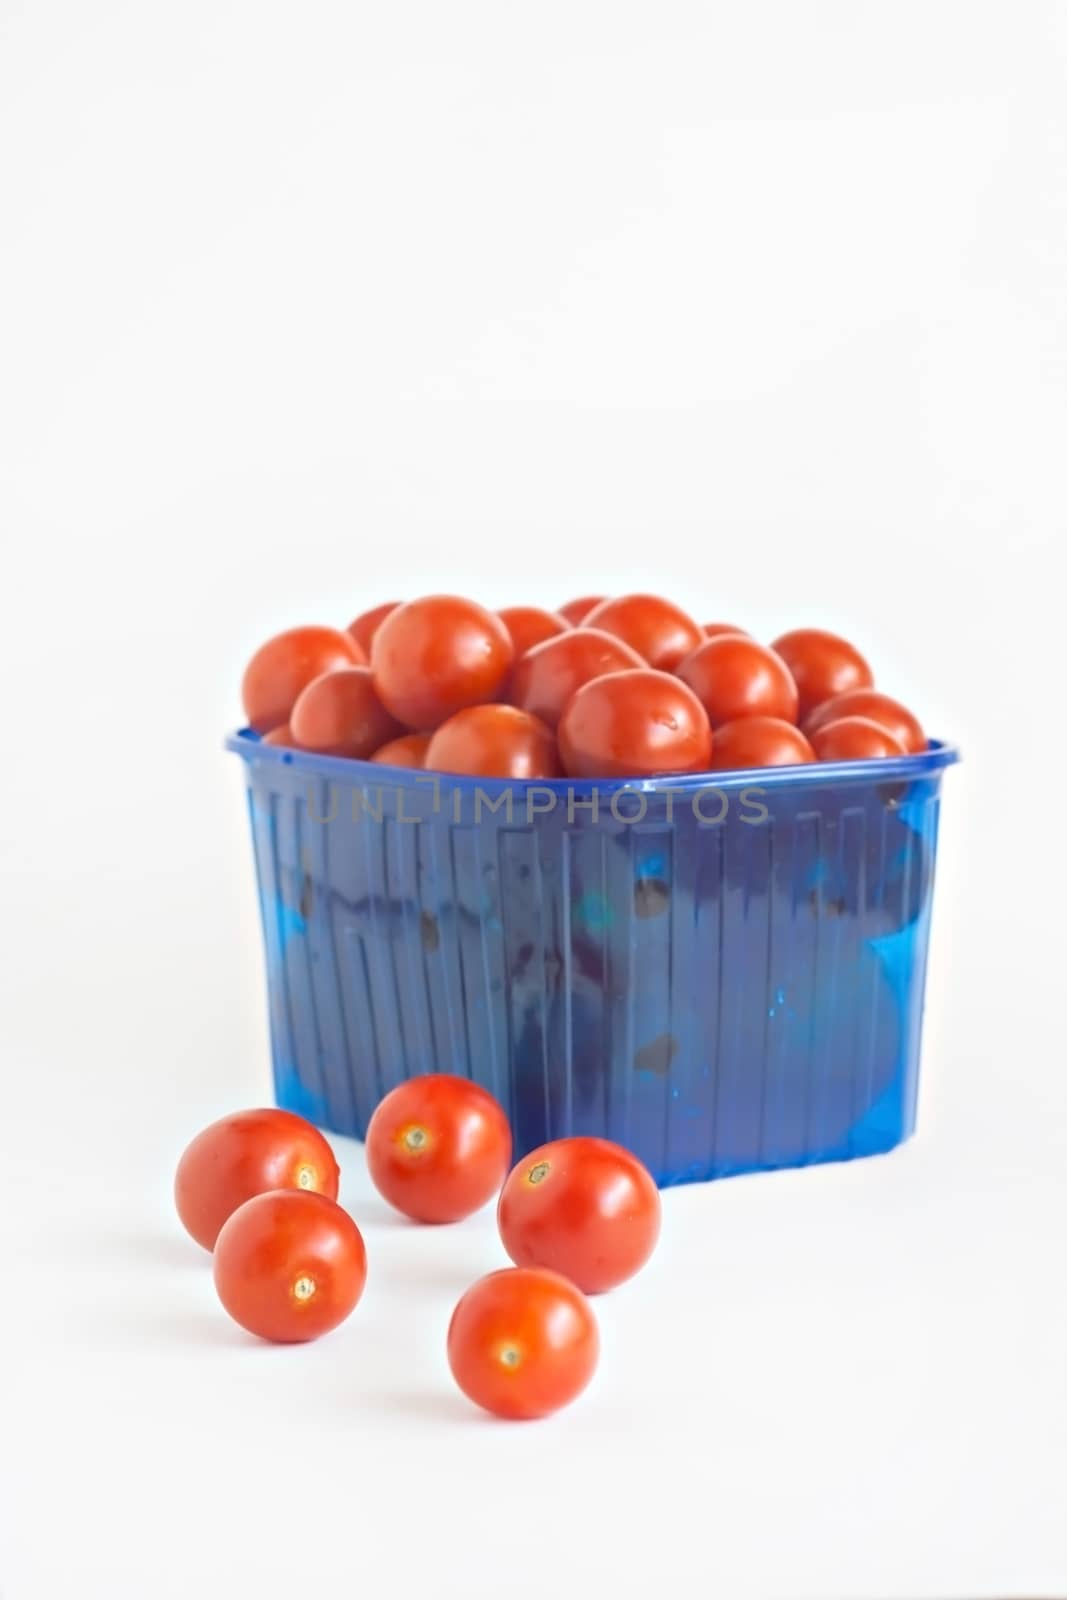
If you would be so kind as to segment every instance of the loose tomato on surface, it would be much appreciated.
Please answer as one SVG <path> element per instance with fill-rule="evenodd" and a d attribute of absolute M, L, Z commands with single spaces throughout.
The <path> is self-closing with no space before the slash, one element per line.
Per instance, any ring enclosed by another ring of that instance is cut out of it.
<path fill-rule="evenodd" d="M 357 1305 L 365 1285 L 367 1269 L 365 1246 L 357 1224 L 335 1201 L 321 1194 L 284 1190 L 259 1195 L 236 1210 L 221 1229 L 214 1252 L 213 1275 L 220 1301 L 232 1318 L 248 1331 L 271 1342 L 302 1342 L 317 1338 L 340 1324 Z"/>
<path fill-rule="evenodd" d="M 866 718 L 876 723 L 896 738 L 908 753 L 920 753 L 928 748 L 927 738 L 917 718 L 902 704 L 889 696 L 871 688 L 857 688 L 845 692 L 819 705 L 806 720 L 803 730 L 809 738 L 821 727 L 832 721 L 855 716 Z"/>
<path fill-rule="evenodd" d="M 510 686 L 510 698 L 515 705 L 537 717 L 552 729 L 556 727 L 567 703 L 578 688 L 586 683 L 610 673 L 645 666 L 643 658 L 621 640 L 598 630 L 580 627 L 534 647 L 516 663 Z"/>
<path fill-rule="evenodd" d="M 246 667 L 242 683 L 242 699 L 248 723 L 255 731 L 264 734 L 288 721 L 293 707 L 303 689 L 322 674 L 344 667 L 366 663 L 366 657 L 358 643 L 347 634 L 329 627 L 307 626 L 292 629 L 274 636 L 258 649 Z"/>
<path fill-rule="evenodd" d="M 227 1116 L 206 1127 L 188 1146 L 179 1161 L 175 1181 L 175 1202 L 180 1219 L 191 1236 L 207 1250 L 213 1250 L 220 1228 L 236 1209 L 250 1199 L 269 1190 L 287 1189 L 311 1191 L 336 1199 L 340 1171 L 328 1142 L 308 1121 L 288 1111 L 264 1107 Z"/>
<path fill-rule="evenodd" d="M 670 672 L 704 640 L 701 627 L 679 607 L 657 595 L 635 594 L 605 601 L 591 612 L 584 622 L 586 626 L 610 633 L 622 639 L 638 652 L 647 663 L 655 669 Z"/>
<path fill-rule="evenodd" d="M 710 769 L 718 771 L 809 763 L 815 760 L 815 754 L 809 742 L 796 726 L 779 719 L 755 716 L 741 718 L 716 730 Z"/>
<path fill-rule="evenodd" d="M 559 748 L 565 771 L 571 776 L 597 778 L 638 777 L 707 770 L 712 747 L 712 735 L 706 712 L 690 688 L 672 675 L 644 667 L 615 673 L 587 683 L 570 698 L 559 724 Z"/>
<path fill-rule="evenodd" d="M 376 1188 L 392 1206 L 414 1220 L 427 1223 L 449 1223 L 465 1218 L 499 1193 L 510 1163 L 511 1135 L 506 1115 L 494 1097 L 478 1085 L 457 1076 L 430 1073 L 401 1083 L 387 1094 L 373 1113 L 366 1135 L 367 1167 Z"/>
<path fill-rule="evenodd" d="M 798 692 L 789 669 L 774 651 L 752 639 L 738 635 L 720 635 L 704 642 L 678 666 L 677 675 L 692 688 L 706 710 L 713 729 L 745 716 L 764 715 L 795 723 L 798 710 Z"/>
<path fill-rule="evenodd" d="M 528 713 L 510 705 L 483 705 L 462 710 L 439 727 L 433 735 L 426 756 L 426 768 L 445 773 L 519 779 L 553 778 L 562 773 L 554 734 L 545 724 Z"/>
<path fill-rule="evenodd" d="M 830 632 L 816 629 L 800 629 L 783 634 L 771 646 L 785 662 L 795 680 L 799 695 L 799 713 L 803 722 L 821 702 L 853 688 L 872 687 L 874 677 L 866 660 L 850 642 Z"/>
<path fill-rule="evenodd" d="M 410 733 L 393 739 L 375 751 L 370 759 L 375 763 L 409 768 L 423 768 L 426 764 L 425 757 L 432 737 L 428 734 Z"/>
<path fill-rule="evenodd" d="M 574 627 L 580 626 L 592 610 L 603 602 L 606 597 L 602 596 L 579 597 L 570 601 L 558 608 L 558 614 L 564 618 Z"/>
<path fill-rule="evenodd" d="M 812 732 L 810 741 L 817 759 L 823 761 L 849 761 L 903 756 L 906 752 L 902 743 L 884 727 L 870 719 L 858 716 L 847 716 L 827 723 Z"/>
<path fill-rule="evenodd" d="M 374 637 L 382 621 L 401 604 L 398 600 L 383 603 L 360 614 L 348 625 L 346 631 L 360 646 L 368 661 Z"/>
<path fill-rule="evenodd" d="M 300 748 L 323 754 L 365 759 L 384 743 L 400 734 L 400 725 L 386 710 L 376 693 L 370 669 L 364 665 L 331 672 L 315 680 L 304 689 L 293 708 L 290 721 L 292 733 Z"/>
<path fill-rule="evenodd" d="M 544 1417 L 573 1401 L 593 1377 L 599 1354 L 599 1333 L 591 1308 L 577 1286 L 560 1275 L 543 1269 L 511 1268 L 495 1271 L 474 1284 L 463 1296 L 452 1314 L 447 1337 L 447 1355 L 455 1381 L 468 1398 L 493 1414 L 512 1420 Z"/>
<path fill-rule="evenodd" d="M 499 610 L 497 614 L 507 629 L 512 641 L 516 663 L 530 649 L 546 640 L 568 632 L 572 625 L 562 616 L 536 607 L 516 606 Z"/>
<path fill-rule="evenodd" d="M 646 1263 L 658 1240 L 661 1222 L 660 1197 L 653 1178 L 636 1156 L 609 1140 L 585 1136 L 560 1139 L 532 1151 L 510 1172 L 498 1204 L 498 1225 L 504 1247 L 517 1266 L 549 1268 L 562 1274 L 587 1294 L 606 1292 L 634 1275 Z"/>
<path fill-rule="evenodd" d="M 500 618 L 475 602 L 456 597 L 436 595 L 401 604 L 380 623 L 372 645 L 371 664 L 376 690 L 384 705 L 397 720 L 417 732 L 433 729 L 463 708 L 497 699 L 512 665 L 514 650 L 509 633 Z"/>

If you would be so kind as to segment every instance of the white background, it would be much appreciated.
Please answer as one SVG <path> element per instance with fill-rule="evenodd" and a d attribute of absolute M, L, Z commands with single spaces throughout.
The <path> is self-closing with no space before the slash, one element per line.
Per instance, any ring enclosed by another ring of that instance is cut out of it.
<path fill-rule="evenodd" d="M 1066 1085 L 1063 1043 L 1064 601 L 1054 573 L 1067 529 L 1067 10 L 1054 3 L 541 3 L 0 3 L 0 469 L 2 710 L 0 1228 L 0 1595 L 6 1600 L 334 1595 L 920 1597 L 1067 1594 Z M 395 1224 L 369 1190 L 357 1145 L 341 1145 L 344 1191 L 369 1241 L 371 1285 L 351 1323 L 313 1348 L 253 1346 L 216 1308 L 207 1265 L 171 1215 L 170 1174 L 185 1140 L 214 1115 L 270 1096 L 263 974 L 240 772 L 221 751 L 244 659 L 263 635 L 300 620 L 344 621 L 371 601 L 443 587 L 502 603 L 649 587 L 770 636 L 791 623 L 838 625 L 866 647 L 880 676 L 967 758 L 947 776 L 918 1139 L 886 1160 L 668 1192 L 662 1250 L 643 1278 L 598 1304 L 605 1355 L 594 1388 L 568 1414 L 524 1428 L 483 1421 L 452 1389 L 442 1353 L 448 1310 L 469 1280 L 503 1260 L 489 1214 L 445 1233 Z"/>

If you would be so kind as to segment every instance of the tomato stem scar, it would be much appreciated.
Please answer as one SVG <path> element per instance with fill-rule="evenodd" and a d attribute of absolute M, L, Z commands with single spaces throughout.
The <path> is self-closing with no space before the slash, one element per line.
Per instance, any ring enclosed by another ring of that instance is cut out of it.
<path fill-rule="evenodd" d="M 541 1161 L 531 1168 L 527 1175 L 527 1181 L 531 1184 L 538 1184 L 546 1178 L 550 1170 L 550 1163 L 546 1161 Z"/>
<path fill-rule="evenodd" d="M 299 1188 L 306 1190 L 314 1188 L 316 1175 L 314 1168 L 309 1165 L 303 1165 L 298 1169 L 297 1176 L 297 1181 Z"/>
<path fill-rule="evenodd" d="M 424 1147 L 427 1141 L 426 1130 L 418 1125 L 405 1130 L 403 1137 L 403 1143 L 408 1150 L 417 1151 Z"/>
<path fill-rule="evenodd" d="M 311 1276 L 303 1274 L 294 1281 L 292 1293 L 298 1301 L 307 1301 L 315 1294 L 317 1285 Z"/>

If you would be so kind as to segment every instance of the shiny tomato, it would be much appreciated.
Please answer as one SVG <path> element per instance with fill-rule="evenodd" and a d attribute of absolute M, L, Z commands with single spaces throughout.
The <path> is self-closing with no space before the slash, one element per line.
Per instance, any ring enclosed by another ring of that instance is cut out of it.
<path fill-rule="evenodd" d="M 761 767 L 810 763 L 816 758 L 809 742 L 794 724 L 770 717 L 755 716 L 741 718 L 716 730 L 711 765 L 712 770 L 742 770 Z"/>
<path fill-rule="evenodd" d="M 703 632 L 708 639 L 722 635 L 733 634 L 749 637 L 747 630 L 740 628 L 735 625 L 724 622 L 712 622 L 703 624 Z"/>
<path fill-rule="evenodd" d="M 595 679 L 578 690 L 567 704 L 558 728 L 560 753 L 565 771 L 571 776 L 600 778 L 635 777 L 707 770 L 713 739 L 705 710 L 688 686 L 669 674 L 642 667 Z"/>
<path fill-rule="evenodd" d="M 370 759 L 375 763 L 408 768 L 423 768 L 426 764 L 425 757 L 431 738 L 430 734 L 410 733 L 393 739 L 374 752 Z"/>
<path fill-rule="evenodd" d="M 659 1238 L 662 1205 L 655 1182 L 638 1158 L 617 1144 L 595 1137 L 568 1137 L 542 1146 L 523 1158 L 507 1178 L 498 1204 L 498 1225 L 504 1247 L 517 1266 L 549 1268 L 560 1273 L 588 1294 L 606 1292 L 634 1275 L 646 1263 Z"/>
<path fill-rule="evenodd" d="M 903 756 L 906 752 L 903 744 L 883 726 L 868 718 L 857 716 L 847 716 L 826 723 L 812 732 L 810 739 L 816 758 L 821 761 L 849 761 Z"/>
<path fill-rule="evenodd" d="M 927 749 L 927 738 L 917 718 L 899 702 L 876 690 L 868 688 L 856 688 L 838 695 L 818 706 L 804 724 L 804 731 L 811 738 L 815 731 L 829 722 L 855 716 L 866 718 L 876 723 L 896 738 L 907 753 L 918 753 Z"/>
<path fill-rule="evenodd" d="M 292 734 L 289 724 L 286 723 L 270 730 L 262 736 L 262 743 L 273 746 L 297 748 L 296 742 Z"/>
<path fill-rule="evenodd" d="M 832 633 L 816 629 L 800 629 L 784 634 L 774 641 L 772 647 L 784 660 L 796 683 L 799 695 L 799 712 L 802 722 L 823 701 L 852 688 L 869 687 L 873 684 L 873 675 L 867 662 L 850 642 Z"/>
<path fill-rule="evenodd" d="M 685 612 L 671 602 L 655 595 L 635 594 L 604 601 L 586 618 L 586 625 L 613 634 L 632 646 L 651 667 L 670 672 L 704 640 L 703 631 Z"/>
<path fill-rule="evenodd" d="M 448 1361 L 457 1384 L 469 1399 L 495 1415 L 511 1419 L 530 1419 L 548 1415 L 574 1400 L 594 1375 L 599 1353 L 599 1332 L 589 1303 L 574 1284 L 557 1274 L 543 1269 L 511 1268 L 493 1272 L 470 1287 L 454 1309 L 447 1335 Z"/>
<path fill-rule="evenodd" d="M 449 773 L 525 780 L 557 777 L 561 771 L 554 733 L 539 719 L 511 705 L 481 705 L 458 712 L 434 732 L 426 754 L 425 766 L 430 770 Z"/>
<path fill-rule="evenodd" d="M 307 626 L 292 629 L 275 636 L 260 647 L 246 667 L 242 683 L 242 700 L 249 725 L 261 734 L 288 721 L 296 699 L 310 682 L 327 672 L 365 662 L 366 658 L 358 643 L 347 634 L 329 627 Z"/>
<path fill-rule="evenodd" d="M 385 1096 L 373 1114 L 366 1134 L 366 1156 L 370 1177 L 383 1197 L 401 1213 L 421 1223 L 456 1222 L 475 1211 L 500 1192 L 512 1155 L 510 1127 L 502 1107 L 489 1092 L 467 1079 L 445 1074 L 429 1074 L 402 1082 Z"/>
<path fill-rule="evenodd" d="M 501 619 L 473 601 L 438 595 L 407 602 L 389 614 L 379 626 L 372 645 L 371 663 L 376 689 L 386 708 L 404 725 L 418 731 L 432 730 L 464 707 L 496 700 L 512 665 L 514 652 L 509 633 Z"/>
<path fill-rule="evenodd" d="M 798 709 L 798 693 L 789 669 L 773 650 L 748 637 L 726 634 L 707 640 L 678 666 L 677 675 L 691 687 L 705 708 L 713 729 L 744 716 L 765 715 L 795 723 Z"/>
<path fill-rule="evenodd" d="M 585 619 L 593 609 L 604 602 L 605 596 L 593 596 L 591 597 L 582 597 L 569 601 L 558 608 L 558 613 L 574 627 L 581 626 Z"/>
<path fill-rule="evenodd" d="M 213 1266 L 215 1286 L 224 1309 L 246 1330 L 269 1341 L 288 1343 L 312 1340 L 338 1326 L 358 1304 L 366 1282 L 367 1264 L 363 1238 L 354 1220 L 334 1201 L 321 1194 L 284 1190 L 263 1194 L 244 1203 L 225 1223 L 216 1242 Z"/>
<path fill-rule="evenodd" d="M 374 637 L 381 622 L 399 606 L 400 602 L 395 601 L 383 603 L 360 614 L 348 625 L 346 631 L 360 646 L 368 661 Z"/>
<path fill-rule="evenodd" d="M 516 662 L 533 646 L 569 631 L 572 625 L 562 616 L 536 607 L 517 606 L 501 609 L 497 614 L 504 623 L 511 638 Z"/>
<path fill-rule="evenodd" d="M 375 690 L 371 670 L 363 665 L 329 673 L 315 680 L 303 690 L 292 711 L 290 722 L 293 735 L 300 748 L 330 755 L 365 759 L 384 743 L 401 733 L 400 726 L 383 706 Z"/>
<path fill-rule="evenodd" d="M 582 627 L 570 631 L 533 648 L 516 664 L 510 686 L 510 697 L 514 704 L 539 718 L 550 727 L 556 727 L 567 703 L 576 690 L 586 683 L 610 673 L 645 666 L 643 659 L 635 650 L 610 634 Z"/>
<path fill-rule="evenodd" d="M 255 1109 L 228 1116 L 208 1126 L 191 1142 L 180 1159 L 175 1180 L 175 1202 L 180 1219 L 191 1236 L 208 1251 L 213 1249 L 220 1229 L 229 1216 L 246 1201 L 269 1190 L 288 1189 L 312 1191 L 336 1199 L 340 1171 L 328 1142 L 310 1123 L 290 1112 L 278 1109 Z"/>

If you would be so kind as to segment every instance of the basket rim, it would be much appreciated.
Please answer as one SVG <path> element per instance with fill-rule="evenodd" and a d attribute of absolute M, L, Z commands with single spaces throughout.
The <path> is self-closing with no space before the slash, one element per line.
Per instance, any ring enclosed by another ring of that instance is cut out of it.
<path fill-rule="evenodd" d="M 227 735 L 224 747 L 249 763 L 266 763 L 295 769 L 311 779 L 344 780 L 350 783 L 372 782 L 424 793 L 430 784 L 446 789 L 493 794 L 509 789 L 524 795 L 534 790 L 560 795 L 610 794 L 625 791 L 685 794 L 756 787 L 763 789 L 797 789 L 809 787 L 915 781 L 932 777 L 961 760 L 961 751 L 953 742 L 930 739 L 926 751 L 899 757 L 664 775 L 645 778 L 600 778 L 511 779 L 440 773 L 265 744 L 253 729 L 244 726 Z"/>

